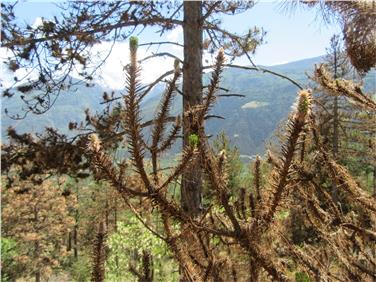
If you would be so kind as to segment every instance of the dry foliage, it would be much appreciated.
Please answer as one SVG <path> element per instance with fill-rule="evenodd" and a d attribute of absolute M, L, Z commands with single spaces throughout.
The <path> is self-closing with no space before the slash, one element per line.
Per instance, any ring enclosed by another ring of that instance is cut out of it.
<path fill-rule="evenodd" d="M 150 144 L 143 135 L 140 108 L 142 97 L 137 59 L 137 40 L 130 40 L 131 62 L 127 70 L 127 84 L 122 102 L 117 109 L 118 130 L 126 135 L 124 139 L 116 138 L 114 142 L 126 142 L 130 158 L 114 162 L 108 150 L 106 136 L 120 136 L 108 126 L 108 134 L 91 134 L 80 139 L 75 146 L 87 159 L 87 163 L 97 179 L 107 181 L 121 196 L 125 204 L 152 233 L 166 242 L 179 266 L 184 281 L 293 281 L 293 272 L 303 272 L 316 281 L 372 281 L 375 277 L 375 261 L 373 249 L 376 238 L 375 221 L 376 201 L 362 189 L 345 168 L 332 159 L 321 139 L 312 105 L 312 96 L 310 90 L 300 91 L 293 111 L 289 117 L 286 127 L 286 138 L 282 146 L 280 156 L 269 155 L 271 174 L 261 175 L 260 165 L 264 161 L 258 157 L 254 165 L 254 184 L 250 187 L 240 187 L 237 194 L 229 188 L 229 168 L 225 151 L 216 154 L 209 143 L 205 130 L 205 117 L 215 102 L 224 60 L 223 50 L 219 52 L 212 74 L 212 79 L 201 104 L 191 108 L 180 117 L 176 118 L 168 132 L 169 111 L 181 70 L 176 64 L 173 76 L 162 99 L 155 120 L 150 124 L 152 135 Z M 198 156 L 211 197 L 211 203 L 199 216 L 193 216 L 184 210 L 169 191 L 169 187 L 179 180 L 182 174 Z M 336 95 L 345 95 L 374 113 L 376 109 L 374 101 L 359 93 L 358 87 L 341 80 L 333 80 L 320 68 L 316 71 L 317 81 Z M 167 171 L 161 164 L 161 156 L 178 137 L 183 118 L 199 133 L 190 137 L 190 143 L 185 147 L 177 165 Z M 304 225 L 313 230 L 311 239 L 299 245 L 293 243 L 290 227 L 294 218 L 288 213 L 293 209 Z M 103 227 L 98 233 L 94 255 L 93 280 L 103 281 L 104 232 Z M 335 183 L 350 207 L 344 211 L 327 191 L 327 184 Z M 145 252 L 143 270 L 131 269 L 143 281 L 149 281 L 153 275 L 150 269 L 151 259 Z M 156 225 L 145 219 L 151 208 L 159 217 L 163 227 L 158 229 Z M 11 158 L 19 163 L 25 159 L 25 154 L 16 155 Z M 58 150 L 57 144 L 51 141 L 48 145 Z M 9 156 L 5 153 L 4 158 L 10 162 Z M 34 161 L 43 161 L 42 157 Z"/>
<path fill-rule="evenodd" d="M 65 237 L 72 229 L 75 222 L 74 218 L 70 216 L 69 211 L 75 206 L 76 200 L 74 196 L 63 195 L 61 191 L 52 180 L 41 181 L 36 184 L 36 179 L 19 180 L 17 176 L 13 176 L 13 182 L 11 187 L 2 187 L 2 236 L 15 238 L 20 244 L 19 249 L 21 250 L 15 258 L 18 264 L 22 266 L 25 270 L 24 274 L 47 277 L 51 274 L 52 270 L 57 268 L 60 264 L 63 258 L 68 255 L 64 243 Z M 14 175 L 18 171 L 13 171 Z"/>
<path fill-rule="evenodd" d="M 376 66 L 376 31 L 375 27 L 376 17 L 376 1 L 372 0 L 332 1 L 334 0 L 303 0 L 302 2 L 310 6 L 320 6 L 323 15 L 325 20 L 329 21 L 334 18 L 341 24 L 345 42 L 347 55 L 350 59 L 353 66 L 360 72 L 367 72 Z"/>

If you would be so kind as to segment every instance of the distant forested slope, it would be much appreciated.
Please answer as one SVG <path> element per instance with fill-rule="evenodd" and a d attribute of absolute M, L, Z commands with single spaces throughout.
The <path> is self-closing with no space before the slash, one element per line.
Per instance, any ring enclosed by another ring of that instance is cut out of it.
<path fill-rule="evenodd" d="M 228 93 L 242 94 L 246 97 L 221 97 L 212 111 L 214 115 L 221 115 L 225 119 L 210 119 L 207 124 L 207 132 L 215 136 L 223 130 L 233 143 L 239 149 L 241 154 L 251 156 L 258 153 L 263 153 L 265 144 L 271 137 L 275 129 L 288 114 L 295 99 L 298 88 L 289 81 L 266 73 L 231 68 L 224 71 L 221 86 L 230 90 Z M 7 107 L 10 113 L 16 113 L 23 105 L 17 96 L 11 99 L 2 99 L 2 139 L 6 142 L 6 130 L 8 126 L 13 126 L 20 132 L 42 132 L 44 127 L 48 126 L 58 128 L 62 133 L 74 134 L 68 130 L 68 121 L 78 122 L 84 119 L 84 109 L 89 108 L 91 112 L 101 111 L 100 103 L 103 92 L 110 90 L 102 88 L 99 84 L 89 88 L 82 86 L 76 87 L 74 91 L 66 92 L 61 95 L 52 109 L 43 115 L 28 115 L 26 119 L 15 121 L 5 115 L 4 111 Z M 305 86 L 311 83 L 307 77 L 306 73 L 311 73 L 314 66 L 322 61 L 321 56 L 281 65 L 269 67 L 267 68 L 292 78 Z M 154 113 L 163 89 L 162 86 L 157 86 L 143 104 L 143 114 L 146 119 L 150 119 Z M 365 86 L 367 91 L 374 91 L 376 82 L 375 70 L 365 77 Z M 174 115 L 181 112 L 181 96 L 177 95 L 173 109 Z M 180 148 L 173 148 L 172 152 L 178 152 Z"/>

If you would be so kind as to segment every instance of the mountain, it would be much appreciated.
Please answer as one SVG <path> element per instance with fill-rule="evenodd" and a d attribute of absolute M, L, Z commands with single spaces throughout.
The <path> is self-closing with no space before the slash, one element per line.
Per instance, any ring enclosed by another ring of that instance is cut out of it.
<path fill-rule="evenodd" d="M 245 97 L 220 97 L 212 110 L 213 115 L 221 116 L 225 119 L 209 119 L 206 126 L 208 133 L 215 136 L 223 130 L 234 145 L 238 147 L 242 155 L 250 156 L 263 153 L 265 144 L 272 136 L 275 130 L 287 116 L 295 100 L 298 88 L 287 80 L 271 74 L 241 69 L 226 68 L 222 76 L 221 87 L 229 89 L 229 93 L 241 94 Z M 9 112 L 16 112 L 23 104 L 17 99 L 3 99 L 2 124 L 2 135 L 4 139 L 7 126 L 11 125 L 21 132 L 41 132 L 45 126 L 53 126 L 65 133 L 69 133 L 67 126 L 69 121 L 79 121 L 84 119 L 84 109 L 89 108 L 91 112 L 100 111 L 102 107 L 99 103 L 103 92 L 108 90 L 97 85 L 89 88 L 82 86 L 78 86 L 75 92 L 66 92 L 61 94 L 53 108 L 45 114 L 39 116 L 29 115 L 26 119 L 15 121 L 8 118 L 4 113 L 4 107 L 8 108 Z M 312 73 L 315 64 L 322 62 L 322 57 L 315 57 L 285 64 L 267 67 L 267 69 L 288 76 L 304 86 L 312 84 L 305 73 Z M 145 120 L 151 119 L 156 110 L 163 88 L 159 84 L 142 104 L 142 112 Z M 364 79 L 366 91 L 375 91 L 376 76 L 374 70 Z M 177 114 L 181 112 L 182 99 L 180 95 L 176 96 L 172 110 L 172 114 Z M 203 82 L 208 83 L 208 73 Z M 178 153 L 178 146 L 171 150 Z M 223 90 L 217 94 L 223 94 Z"/>
<path fill-rule="evenodd" d="M 29 113 L 24 119 L 16 120 L 10 118 L 10 116 L 14 116 L 18 114 L 22 115 L 24 112 L 23 110 L 26 106 L 22 100 L 18 92 L 11 98 L 2 98 L 2 112 L 1 119 L 2 123 L 1 132 L 3 141 L 6 135 L 6 131 L 9 126 L 13 127 L 19 132 L 41 133 L 45 127 L 53 127 L 57 128 L 64 133 L 68 132 L 68 125 L 69 121 L 78 121 L 85 118 L 84 109 L 89 108 L 98 107 L 100 100 L 101 94 L 104 90 L 99 85 L 95 85 L 89 88 L 82 85 L 77 86 L 72 86 L 71 89 L 61 92 L 51 109 L 45 113 L 40 115 Z M 38 93 L 35 91 L 25 94 L 26 99 Z M 73 83 L 77 83 L 77 80 L 72 79 Z M 8 112 L 8 116 L 5 112 L 6 108 Z"/>
<path fill-rule="evenodd" d="M 69 130 L 68 125 L 69 121 L 76 122 L 84 121 L 85 117 L 85 110 L 89 109 L 91 113 L 103 111 L 104 105 L 100 103 L 104 100 L 102 98 L 104 92 L 110 93 L 113 91 L 98 84 L 94 84 L 89 87 L 81 83 L 77 79 L 71 78 L 72 83 L 76 84 L 69 89 L 61 92 L 50 110 L 40 115 L 29 113 L 26 118 L 17 120 L 10 118 L 19 114 L 21 117 L 24 112 L 25 104 L 20 97 L 20 93 L 16 93 L 12 98 L 2 98 L 1 125 L 1 132 L 2 140 L 6 140 L 7 128 L 10 126 L 14 127 L 19 133 L 29 132 L 33 134 L 43 132 L 45 127 L 51 127 L 58 128 L 60 132 L 69 135 L 75 134 Z M 157 85 L 151 92 L 150 97 L 163 90 L 162 85 Z M 24 96 L 28 97 L 38 94 L 37 92 L 31 92 Z M 115 91 L 115 96 L 120 96 L 121 91 Z M 148 102 L 149 96 L 146 96 L 144 103 Z M 8 114 L 4 113 L 6 108 Z"/>

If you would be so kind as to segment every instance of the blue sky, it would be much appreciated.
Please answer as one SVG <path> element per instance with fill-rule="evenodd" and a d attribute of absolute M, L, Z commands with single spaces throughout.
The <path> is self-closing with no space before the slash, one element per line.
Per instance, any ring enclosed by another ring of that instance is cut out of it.
<path fill-rule="evenodd" d="M 263 27 L 266 32 L 266 43 L 259 47 L 253 59 L 256 64 L 269 66 L 319 56 L 325 54 L 325 49 L 329 44 L 330 37 L 334 34 L 340 32 L 339 26 L 324 24 L 317 15 L 317 11 L 313 9 L 298 8 L 292 12 L 288 13 L 281 8 L 281 1 L 259 1 L 250 11 L 234 16 L 227 16 L 223 18 L 223 27 L 233 32 L 241 33 L 254 26 Z M 114 88 L 122 88 L 123 84 L 122 73 L 123 66 L 127 63 L 128 56 L 123 51 L 128 49 L 124 42 L 116 45 L 106 64 L 102 67 L 100 80 L 107 86 Z M 54 3 L 46 1 L 21 1 L 16 11 L 16 15 L 20 21 L 24 21 L 30 24 L 34 23 L 37 18 L 43 17 L 47 19 L 59 14 L 58 9 Z M 143 80 L 151 81 L 161 74 L 171 69 L 173 62 L 167 59 L 159 58 L 146 62 L 143 66 Z M 156 29 L 148 28 L 138 36 L 141 43 L 161 40 L 182 41 L 182 28 L 171 31 L 161 38 L 155 33 Z M 109 49 L 109 44 L 103 43 L 94 47 L 96 54 L 103 53 Z M 155 48 L 145 49 L 140 48 L 139 57 L 146 56 L 159 51 Z M 182 51 L 175 46 L 171 46 L 164 50 L 182 57 Z M 242 64 L 250 64 L 244 57 L 235 62 Z M 210 62 L 212 58 L 209 54 L 205 54 L 205 58 Z"/>
<path fill-rule="evenodd" d="M 315 9 L 306 9 L 299 7 L 294 11 L 287 12 L 282 9 L 281 5 L 281 1 L 260 1 L 250 10 L 240 15 L 224 17 L 223 26 L 233 31 L 240 32 L 245 31 L 248 27 L 257 26 L 262 27 L 267 31 L 266 44 L 260 47 L 254 58 L 256 63 L 264 65 L 271 65 L 298 60 L 321 55 L 325 53 L 325 48 L 328 46 L 330 37 L 335 33 L 340 33 L 340 28 L 335 25 L 327 25 L 322 22 Z M 34 22 L 35 18 L 42 16 L 48 18 L 58 13 L 55 5 L 48 1 L 31 1 L 27 2 L 21 2 L 17 11 L 19 18 L 28 22 Z M 140 35 L 141 41 L 146 41 L 152 38 L 156 38 L 152 31 L 147 31 Z"/>
<path fill-rule="evenodd" d="M 287 12 L 281 7 L 281 1 L 261 1 L 255 5 L 255 7 L 245 13 L 224 21 L 224 26 L 232 30 L 237 30 L 241 31 L 245 29 L 246 25 L 255 25 L 264 28 L 267 32 L 266 39 L 267 43 L 260 47 L 253 60 L 258 64 L 267 65 L 273 65 L 322 55 L 326 52 L 325 48 L 329 45 L 330 37 L 336 33 L 340 33 L 340 27 L 337 25 L 330 25 L 324 24 L 318 14 L 316 9 L 309 9 L 298 6 L 296 10 Z"/>

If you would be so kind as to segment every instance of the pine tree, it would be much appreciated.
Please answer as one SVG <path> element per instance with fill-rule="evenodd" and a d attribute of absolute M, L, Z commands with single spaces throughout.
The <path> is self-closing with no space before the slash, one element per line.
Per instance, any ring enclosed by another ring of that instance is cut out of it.
<path fill-rule="evenodd" d="M 14 4 L 2 4 L 3 10 L 2 25 L 2 46 L 8 48 L 15 56 L 8 61 L 9 68 L 14 71 L 22 67 L 31 67 L 37 70 L 39 77 L 38 81 L 30 81 L 22 87 L 6 89 L 5 96 L 13 96 L 15 90 L 27 93 L 34 89 L 38 89 L 44 93 L 30 99 L 23 99 L 29 112 L 41 114 L 50 109 L 56 96 L 64 89 L 72 85 L 68 75 L 73 66 L 80 65 L 84 69 L 80 74 L 89 84 L 93 78 L 93 73 L 86 70 L 90 63 L 90 55 L 88 51 L 93 45 L 101 40 L 120 40 L 129 39 L 132 32 L 127 33 L 130 28 L 136 28 L 140 26 L 160 26 L 163 32 L 181 26 L 184 33 L 183 90 L 183 111 L 188 111 L 198 105 L 202 99 L 202 63 L 203 41 L 204 31 L 208 35 L 204 45 L 213 52 L 221 46 L 227 46 L 227 53 L 233 57 L 254 52 L 258 44 L 262 41 L 263 31 L 256 28 L 252 29 L 242 35 L 234 34 L 221 28 L 216 18 L 222 14 L 235 14 L 249 9 L 254 6 L 254 1 L 244 2 L 218 2 L 186 1 L 182 3 L 166 1 L 122 2 L 114 1 L 110 2 L 96 1 L 91 3 L 77 2 L 70 2 L 66 7 L 67 13 L 63 12 L 61 17 L 46 21 L 39 27 L 35 29 L 29 26 L 20 26 L 15 21 Z M 182 205 L 185 210 L 190 211 L 194 217 L 201 213 L 201 190 L 202 183 L 200 166 L 196 165 L 184 172 L 181 188 Z M 197 124 L 192 124 L 192 117 L 186 118 L 183 113 L 183 146 L 187 146 L 189 136 L 198 132 Z M 53 64 L 49 60 L 41 61 L 47 51 L 47 58 L 54 58 Z M 161 42 L 160 45 L 169 44 L 183 45 L 174 42 Z M 58 76 L 53 75 L 57 69 L 64 73 Z M 144 92 L 145 96 L 157 81 Z M 36 56 L 38 60 L 29 59 Z M 150 46 L 159 42 L 151 42 Z M 197 159 L 197 165 L 201 160 Z"/>
<path fill-rule="evenodd" d="M 334 159 L 339 160 L 339 153 L 344 142 L 345 136 L 347 135 L 347 131 L 344 127 L 341 118 L 343 118 L 344 108 L 346 106 L 347 102 L 345 98 L 331 95 L 324 91 L 319 94 L 318 102 L 319 101 L 318 115 L 320 122 L 320 134 L 325 137 L 324 141 L 326 146 L 331 150 Z M 334 79 L 341 78 L 345 78 L 350 72 L 350 65 L 341 41 L 339 35 L 333 35 L 330 41 L 330 46 L 327 50 L 327 54 L 325 58 L 325 66 L 331 73 Z M 338 193 L 336 185 L 334 183 L 331 191 L 336 202 L 338 201 Z"/>
<path fill-rule="evenodd" d="M 69 214 L 69 209 L 76 204 L 73 197 L 66 197 L 62 195 L 62 191 L 51 181 L 45 181 L 40 184 L 35 184 L 32 179 L 25 180 L 13 183 L 12 187 L 2 190 L 2 233 L 7 237 L 14 238 L 20 246 L 16 262 L 25 269 L 24 275 L 34 275 L 36 282 L 41 281 L 42 277 L 48 277 L 51 273 L 53 269 L 57 268 L 64 257 L 67 256 L 64 240 L 67 234 L 72 228 L 74 224 L 74 219 Z"/>
<path fill-rule="evenodd" d="M 374 120 L 374 115 L 361 108 L 354 106 L 348 98 L 338 96 L 325 90 L 319 94 L 318 103 L 319 101 L 317 114 L 320 120 L 320 125 L 321 134 L 325 137 L 324 141 L 327 147 L 331 150 L 334 159 L 347 166 L 354 175 L 368 177 L 369 171 L 373 166 L 375 158 L 372 150 L 373 136 L 375 131 Z M 361 79 L 351 65 L 339 36 L 335 35 L 331 39 L 330 47 L 327 54 L 324 65 L 334 79 L 353 78 Z M 333 193 L 337 196 L 337 188 L 333 186 Z"/>
<path fill-rule="evenodd" d="M 42 170 L 78 174 L 77 170 L 83 167 L 76 164 L 86 160 L 84 168 L 93 174 L 96 180 L 106 181 L 120 196 L 122 201 L 146 229 L 152 234 L 165 242 L 179 266 L 182 281 L 227 281 L 243 279 L 254 281 L 292 281 L 292 276 L 317 280 L 364 281 L 375 279 L 374 260 L 369 251 L 373 247 L 376 236 L 374 230 L 375 201 L 351 175 L 348 169 L 339 162 L 327 148 L 328 143 L 334 145 L 334 141 L 323 142 L 323 137 L 319 129 L 320 120 L 313 109 L 314 101 L 311 90 L 303 89 L 297 93 L 297 100 L 287 121 L 279 155 L 269 155 L 270 172 L 263 176 L 261 169 L 264 160 L 257 158 L 254 165 L 254 182 L 243 187 L 234 187 L 226 151 L 218 153 L 213 148 L 205 131 L 205 121 L 216 100 L 225 60 L 225 50 L 218 51 L 209 86 L 205 89 L 203 98 L 185 112 L 183 118 L 191 118 L 190 125 L 194 130 L 188 137 L 188 143 L 174 166 L 166 169 L 162 165 L 161 155 L 178 139 L 183 117 L 172 118 L 173 124 L 168 132 L 171 104 L 178 89 L 177 84 L 181 71 L 179 64 L 175 65 L 154 119 L 150 122 L 143 121 L 140 112 L 142 99 L 145 93 L 139 80 L 140 70 L 137 55 L 139 44 L 137 38 L 131 37 L 130 42 L 131 63 L 126 67 L 126 85 L 118 110 L 105 112 L 103 116 L 109 125 L 106 133 L 106 122 L 87 113 L 92 132 L 81 136 L 69 143 L 61 136 L 51 130 L 39 139 L 11 132 L 14 143 L 4 147 L 3 159 L 8 173 L 8 179 L 13 180 L 9 168 L 17 165 L 23 167 L 20 176 L 24 178 Z M 169 189 L 179 181 L 184 173 L 196 170 L 197 158 L 212 196 L 211 204 L 197 216 L 184 208 Z M 346 97 L 362 109 L 372 113 L 376 113 L 376 103 L 362 91 L 360 86 L 350 81 L 333 77 L 321 66 L 315 70 L 315 79 L 322 89 L 334 96 Z M 294 245 L 290 238 L 288 220 L 293 219 L 289 212 L 293 207 L 302 212 L 304 222 L 310 226 L 319 239 L 313 244 Z M 103 268 L 105 256 L 105 232 L 99 228 L 93 262 L 93 280 L 103 280 L 105 275 Z M 116 160 L 111 156 L 111 137 L 126 136 L 116 141 L 127 146 L 127 154 Z M 328 191 L 328 186 L 340 187 L 344 199 L 351 204 L 346 210 L 341 209 Z M 150 280 L 153 276 L 150 268 L 151 259 L 145 251 L 143 271 L 135 270 L 143 278 Z M 143 129 L 146 125 L 151 127 L 151 140 L 145 139 Z M 152 8 L 154 4 L 135 2 L 135 7 Z M 147 220 L 151 210 L 156 217 L 159 225 Z M 34 39 L 18 42 L 19 38 L 15 36 L 16 44 L 27 46 Z M 72 35 L 81 37 L 90 36 L 91 31 Z M 115 2 L 111 7 L 116 10 L 123 2 Z M 78 159 L 70 158 L 73 152 L 83 157 Z M 110 30 L 112 26 L 102 26 L 101 32 Z M 87 10 L 79 19 L 87 21 Z M 173 24 L 177 21 L 167 20 L 162 24 Z M 51 24 L 42 28 L 49 32 Z M 115 123 L 118 130 L 111 132 Z M 46 40 L 40 37 L 34 43 Z M 17 35 L 17 30 L 13 30 L 12 36 Z M 217 6 L 206 6 L 216 10 Z M 55 39 L 56 35 L 46 39 Z M 50 161 L 54 157 L 58 162 Z M 216 2 L 211 5 L 222 5 Z"/>

